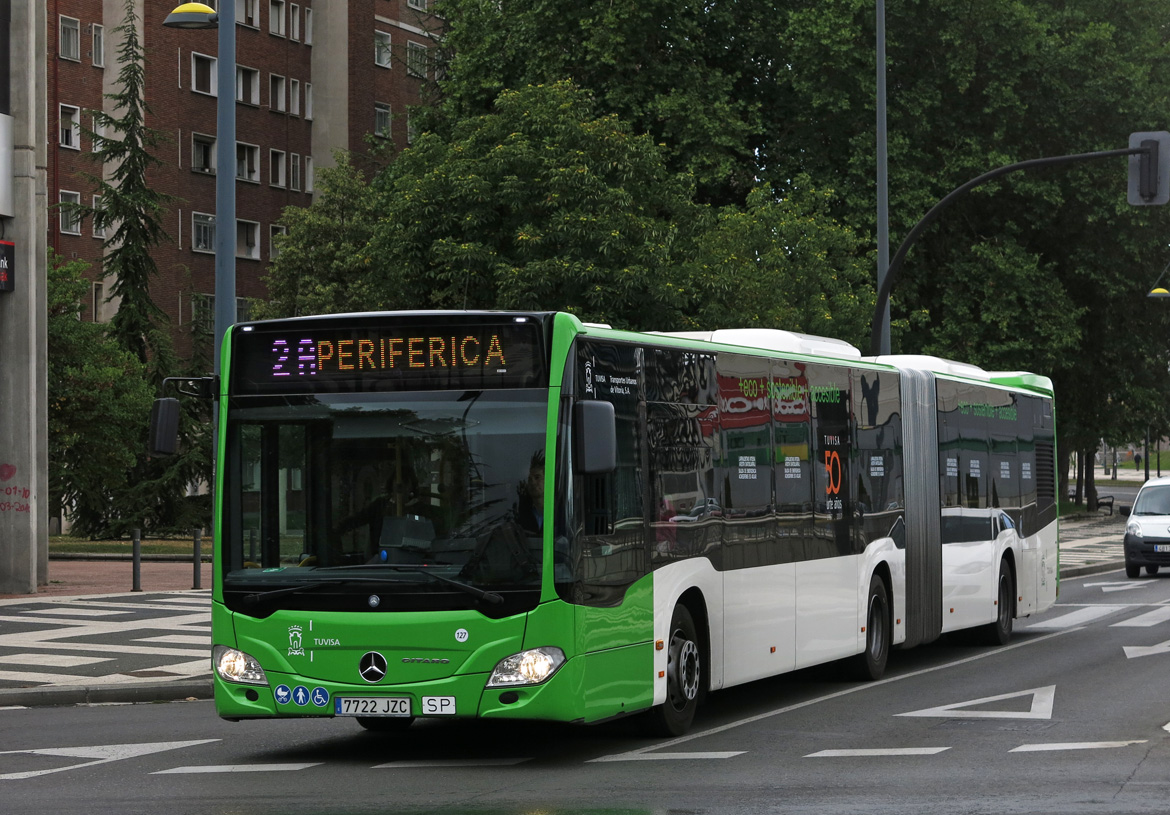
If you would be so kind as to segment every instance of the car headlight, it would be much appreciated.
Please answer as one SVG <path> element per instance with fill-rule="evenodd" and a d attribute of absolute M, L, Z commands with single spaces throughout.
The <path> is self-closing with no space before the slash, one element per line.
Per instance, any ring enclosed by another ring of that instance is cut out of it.
<path fill-rule="evenodd" d="M 506 687 L 540 684 L 552 676 L 565 661 L 565 656 L 561 649 L 554 647 L 541 647 L 512 655 L 500 661 L 493 671 L 487 684 L 487 688 Z"/>
<path fill-rule="evenodd" d="M 1132 521 L 1132 520 L 1127 523 L 1126 530 L 1126 534 L 1138 538 L 1142 538 L 1143 534 L 1141 524 L 1137 521 Z"/>
<path fill-rule="evenodd" d="M 212 658 L 213 668 L 220 678 L 229 682 L 254 685 L 268 685 L 266 675 L 258 662 L 248 654 L 233 648 L 218 645 L 213 647 Z"/>

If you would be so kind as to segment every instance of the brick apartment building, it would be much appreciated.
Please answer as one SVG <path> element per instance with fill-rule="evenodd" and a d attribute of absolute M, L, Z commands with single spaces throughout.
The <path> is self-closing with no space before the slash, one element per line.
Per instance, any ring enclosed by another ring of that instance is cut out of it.
<path fill-rule="evenodd" d="M 331 164 L 333 149 L 364 151 L 366 135 L 377 132 L 402 148 L 408 143 L 408 107 L 419 103 L 424 83 L 433 76 L 429 57 L 439 20 L 427 12 L 428 0 L 235 0 L 237 24 L 236 88 L 236 189 L 236 267 L 239 318 L 247 317 L 247 299 L 266 297 L 264 277 L 284 206 L 308 206 L 313 198 L 315 170 Z M 159 274 L 150 294 L 170 318 L 176 351 L 186 358 L 198 336 L 210 337 L 213 321 L 216 148 L 216 30 L 167 29 L 162 23 L 177 3 L 136 0 L 140 40 L 147 54 L 147 124 L 165 136 L 157 154 L 164 162 L 153 176 L 154 187 L 179 199 L 164 220 L 169 239 L 155 253 Z M 108 104 L 103 95 L 114 91 L 120 67 L 115 30 L 123 21 L 124 0 L 48 0 L 47 108 L 49 117 L 48 186 L 50 201 L 93 202 L 94 192 L 77 173 L 98 170 L 84 155 L 92 147 L 80 126 L 93 127 L 87 113 Z M 99 275 L 102 238 L 89 223 L 54 210 L 49 217 L 48 242 L 63 258 L 89 260 L 94 283 L 81 319 L 107 322 L 116 310 Z"/>

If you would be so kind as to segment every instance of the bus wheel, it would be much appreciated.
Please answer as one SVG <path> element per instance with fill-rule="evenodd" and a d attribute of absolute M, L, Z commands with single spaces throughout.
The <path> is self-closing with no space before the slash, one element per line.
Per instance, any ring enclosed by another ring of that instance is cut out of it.
<path fill-rule="evenodd" d="M 701 651 L 692 616 L 685 606 L 677 605 L 673 612 L 668 645 L 668 662 L 666 671 L 667 687 L 667 697 L 665 702 L 651 711 L 651 728 L 656 735 L 679 736 L 687 732 L 691 725 L 698 705 L 703 677 Z"/>
<path fill-rule="evenodd" d="M 982 628 L 983 639 L 990 645 L 1006 645 L 1010 639 L 1013 631 L 1014 603 L 1015 592 L 1010 568 L 1006 561 L 1001 561 L 997 586 L 996 620 Z"/>
<path fill-rule="evenodd" d="M 872 577 L 866 604 L 866 642 L 865 651 L 854 658 L 855 672 L 861 681 L 879 680 L 884 674 L 888 659 L 891 642 L 890 614 L 888 597 L 884 579 L 875 573 Z"/>
<path fill-rule="evenodd" d="M 408 729 L 414 721 L 414 717 L 357 717 L 358 724 L 363 728 L 371 732 L 386 733 L 393 733 L 402 732 Z"/>

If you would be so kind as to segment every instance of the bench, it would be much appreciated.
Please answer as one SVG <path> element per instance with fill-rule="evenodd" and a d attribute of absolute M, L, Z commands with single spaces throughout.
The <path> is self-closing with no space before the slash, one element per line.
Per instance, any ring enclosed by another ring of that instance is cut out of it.
<path fill-rule="evenodd" d="M 1110 495 L 1098 495 L 1097 500 L 1098 506 L 1098 510 L 1103 509 L 1108 509 L 1109 516 L 1113 514 L 1114 502 L 1114 496 Z M 1068 501 L 1075 501 L 1075 491 L 1071 490 L 1068 493 Z"/>

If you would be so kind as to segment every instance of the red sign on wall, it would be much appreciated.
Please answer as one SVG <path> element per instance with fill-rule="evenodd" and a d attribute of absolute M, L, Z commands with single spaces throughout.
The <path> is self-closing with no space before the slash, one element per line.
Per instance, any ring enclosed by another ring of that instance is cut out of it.
<path fill-rule="evenodd" d="M 0 292 L 10 292 L 15 290 L 15 244 L 7 241 L 0 241 Z"/>

